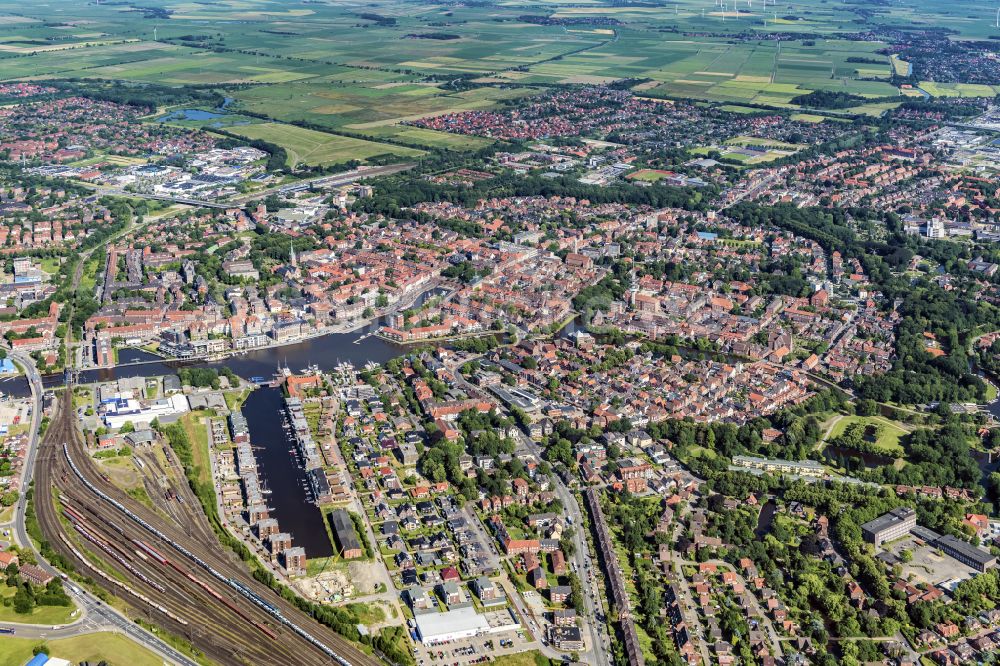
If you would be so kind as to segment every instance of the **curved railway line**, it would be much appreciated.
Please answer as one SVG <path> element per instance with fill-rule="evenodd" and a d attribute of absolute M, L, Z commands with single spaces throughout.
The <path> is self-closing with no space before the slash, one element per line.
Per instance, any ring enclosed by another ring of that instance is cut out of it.
<path fill-rule="evenodd" d="M 315 621 L 251 577 L 243 564 L 217 541 L 189 487 L 178 489 L 184 499 L 176 511 L 192 520 L 188 525 L 178 524 L 133 499 L 107 481 L 85 451 L 72 416 L 71 391 L 67 390 L 40 446 L 34 497 L 35 510 L 42 532 L 54 549 L 110 592 L 126 600 L 140 616 L 188 640 L 219 664 L 243 664 L 373 666 L 382 663 L 348 640 Z M 57 509 L 57 496 L 64 511 Z"/>

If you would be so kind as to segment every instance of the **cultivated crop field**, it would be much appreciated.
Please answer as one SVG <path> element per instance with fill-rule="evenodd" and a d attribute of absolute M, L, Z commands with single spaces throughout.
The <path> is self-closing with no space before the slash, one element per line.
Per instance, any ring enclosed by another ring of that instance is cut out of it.
<path fill-rule="evenodd" d="M 530 68 L 531 77 L 518 77 L 521 83 L 556 83 L 605 82 L 623 78 L 639 78 L 652 80 L 656 85 L 642 87 L 645 95 L 670 97 L 690 97 L 720 102 L 748 103 L 783 106 L 796 96 L 819 90 L 839 90 L 867 97 L 899 95 L 898 89 L 887 81 L 891 74 L 890 57 L 876 54 L 877 43 L 859 43 L 842 40 L 752 41 L 734 44 L 727 40 L 711 38 L 688 38 L 623 32 L 619 40 L 590 50 Z M 848 60 L 860 56 L 873 61 L 860 64 Z"/>
<path fill-rule="evenodd" d="M 876 38 L 849 39 L 850 34 L 869 32 L 875 22 L 949 28 L 962 38 L 983 39 L 1000 36 L 993 14 L 971 0 L 874 5 L 808 0 L 780 6 L 753 4 L 723 13 L 706 0 L 679 0 L 663 6 L 613 6 L 606 0 L 504 0 L 494 5 L 469 6 L 409 0 L 279 3 L 268 0 L 148 0 L 139 4 L 46 0 L 35 4 L 0 0 L 0 80 L 88 78 L 215 89 L 234 100 L 232 110 L 255 118 L 236 115 L 218 123 L 255 134 L 260 120 L 271 121 L 274 128 L 293 121 L 334 137 L 321 142 L 323 150 L 291 143 L 312 160 L 338 159 L 353 148 L 358 159 L 389 152 L 402 158 L 411 156 L 400 145 L 386 150 L 380 139 L 428 150 L 477 150 L 490 141 L 409 127 L 406 122 L 431 115 L 490 109 L 553 86 L 612 83 L 626 79 L 642 95 L 663 98 L 689 98 L 755 113 L 762 107 L 795 109 L 792 99 L 814 91 L 845 92 L 872 101 L 842 112 L 877 116 L 892 106 L 885 98 L 995 95 L 991 86 L 924 82 L 901 89 L 893 75 L 906 76 L 910 67 Z M 303 134 L 288 130 L 285 136 L 301 138 Z M 366 137 L 347 141 L 343 134 Z"/>
<path fill-rule="evenodd" d="M 282 120 L 305 122 L 334 130 L 341 129 L 370 136 L 395 137 L 404 142 L 431 147 L 451 147 L 476 148 L 489 144 L 484 140 L 461 139 L 442 133 L 405 127 L 398 123 L 428 116 L 470 110 L 492 108 L 499 101 L 519 97 L 537 91 L 522 88 L 510 89 L 486 87 L 454 92 L 444 90 L 440 85 L 415 81 L 406 76 L 407 80 L 391 82 L 344 82 L 323 78 L 285 85 L 263 86 L 227 91 L 236 101 L 234 109 L 276 117 Z"/>

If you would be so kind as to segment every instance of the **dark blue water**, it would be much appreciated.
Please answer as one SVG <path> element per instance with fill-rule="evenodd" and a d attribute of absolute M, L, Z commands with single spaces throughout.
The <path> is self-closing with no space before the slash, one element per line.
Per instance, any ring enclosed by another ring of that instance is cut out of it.
<path fill-rule="evenodd" d="M 322 370 L 331 370 L 342 362 L 352 362 L 358 369 L 370 362 L 382 364 L 404 352 L 404 348 L 371 335 L 385 321 L 378 321 L 361 330 L 344 334 L 329 334 L 287 346 L 257 350 L 215 362 L 183 362 L 163 360 L 151 353 L 136 349 L 122 349 L 119 353 L 119 363 L 116 367 L 89 370 L 79 373 L 78 383 L 87 384 L 138 376 L 149 377 L 175 374 L 180 367 L 193 366 L 221 368 L 227 367 L 244 379 L 259 376 L 270 379 L 281 366 L 296 372 L 315 364 Z M 263 387 L 254 391 L 241 409 L 247 420 L 262 482 L 271 492 L 268 503 L 282 530 L 291 534 L 295 545 L 304 547 L 308 557 L 331 556 L 332 550 L 320 510 L 308 500 L 304 470 L 293 453 L 294 443 L 281 426 L 283 403 L 280 390 Z M 0 380 L 0 392 L 14 396 L 31 395 L 26 379 L 22 376 L 6 382 Z M 62 373 L 42 377 L 46 389 L 64 386 L 65 377 Z M 434 289 L 417 298 L 418 304 L 442 291 Z"/>
<path fill-rule="evenodd" d="M 321 511 L 309 501 L 304 470 L 294 451 L 294 444 L 289 434 L 282 427 L 283 398 L 280 389 L 264 387 L 254 391 L 241 409 L 247 420 L 261 481 L 272 493 L 267 497 L 272 517 L 277 518 L 281 530 L 292 535 L 294 545 L 303 547 L 308 557 L 325 557 L 333 554 Z M 271 377 L 281 365 L 297 372 L 313 364 L 324 370 L 331 370 L 342 361 L 349 361 L 359 368 L 371 361 L 383 363 L 400 354 L 402 349 L 373 336 L 363 337 L 367 332 L 357 332 L 349 334 L 332 334 L 284 347 L 254 351 L 217 362 L 196 364 L 207 367 L 227 367 L 244 379 L 256 376 Z M 140 350 L 126 349 L 119 353 L 120 366 L 81 373 L 80 382 L 109 381 L 120 377 L 155 376 L 175 373 L 177 368 L 192 364 L 156 360 L 157 356 Z M 155 361 L 138 365 L 127 365 L 136 361 Z"/>
<path fill-rule="evenodd" d="M 213 111 L 209 111 L 201 109 L 180 109 L 156 118 L 158 122 L 176 121 L 185 120 L 210 120 L 222 117 L 225 113 L 220 113 Z"/>
<path fill-rule="evenodd" d="M 282 425 L 283 396 L 279 388 L 261 388 L 252 393 L 242 408 L 249 427 L 260 479 L 264 487 L 273 491 L 267 498 L 271 517 L 277 519 L 281 531 L 291 533 L 294 546 L 303 546 L 308 557 L 325 557 L 333 554 L 333 549 L 324 526 L 322 513 L 318 507 L 307 499 L 305 471 L 299 461 L 294 447 Z"/>
<path fill-rule="evenodd" d="M 178 367 L 194 365 L 219 368 L 227 367 L 244 379 L 256 376 L 270 377 L 281 367 L 289 367 L 294 373 L 314 364 L 323 370 L 332 370 L 339 362 L 349 361 L 360 367 L 369 362 L 383 363 L 400 354 L 402 348 L 370 335 L 375 326 L 362 331 L 345 334 L 330 334 L 287 346 L 250 351 L 241 355 L 214 362 L 192 362 L 163 360 L 151 353 L 136 349 L 122 349 L 119 353 L 119 365 L 112 368 L 88 370 L 80 373 L 80 383 L 87 383 L 111 381 L 120 377 L 155 376 L 175 373 Z M 62 375 L 53 378 L 61 383 Z"/>
<path fill-rule="evenodd" d="M 234 101 L 233 98 L 226 97 L 221 105 L 212 111 L 201 109 L 182 109 L 176 110 L 155 119 L 159 122 L 186 120 L 210 120 L 223 117 L 228 114 L 227 107 Z"/>
<path fill-rule="evenodd" d="M 324 557 L 333 553 L 320 510 L 307 499 L 305 472 L 294 453 L 294 443 L 282 427 L 283 400 L 280 390 L 264 387 L 254 391 L 241 409 L 247 420 L 262 482 L 269 489 L 268 504 L 282 531 L 291 533 L 295 545 L 304 547 L 308 557 Z M 150 353 L 135 349 L 122 349 L 119 355 L 120 365 L 113 368 L 89 370 L 80 373 L 79 383 L 108 382 L 119 378 L 174 374 L 179 367 L 195 365 L 206 367 L 227 367 L 246 380 L 256 375 L 270 379 L 279 367 L 289 367 L 295 372 L 314 364 L 324 370 L 331 370 L 341 362 L 348 361 L 360 368 L 369 362 L 383 363 L 399 355 L 403 349 L 368 334 L 375 329 L 374 325 L 363 331 L 346 334 L 331 334 L 284 347 L 258 350 L 213 363 L 165 361 Z M 12 395 L 31 395 L 24 376 L 6 382 L 0 381 L 0 391 Z M 57 374 L 44 377 L 43 384 L 48 388 L 63 386 L 65 376 Z"/>

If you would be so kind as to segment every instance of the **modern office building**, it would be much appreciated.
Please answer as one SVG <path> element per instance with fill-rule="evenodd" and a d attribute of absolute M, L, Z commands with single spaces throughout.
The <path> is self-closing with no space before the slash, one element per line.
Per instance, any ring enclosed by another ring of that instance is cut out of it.
<path fill-rule="evenodd" d="M 879 517 L 862 525 L 861 528 L 864 540 L 878 547 L 885 543 L 899 538 L 908 534 L 916 525 L 916 511 L 909 507 L 898 507 Z"/>

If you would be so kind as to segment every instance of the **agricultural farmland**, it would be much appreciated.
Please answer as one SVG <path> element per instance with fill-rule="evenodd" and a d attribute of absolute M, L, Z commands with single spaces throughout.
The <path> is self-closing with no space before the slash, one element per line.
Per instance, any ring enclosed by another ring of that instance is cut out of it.
<path fill-rule="evenodd" d="M 230 91 L 236 102 L 234 109 L 274 117 L 281 120 L 304 122 L 324 128 L 339 129 L 375 137 L 395 137 L 404 142 L 433 147 L 469 149 L 489 145 L 484 141 L 457 141 L 453 138 L 425 130 L 419 132 L 400 126 L 401 122 L 444 113 L 490 108 L 502 100 L 516 98 L 535 91 L 522 89 L 478 88 L 457 92 L 449 92 L 436 84 L 411 81 L 348 83 L 323 78 L 288 85 L 262 86 Z"/>
<path fill-rule="evenodd" d="M 260 132 L 246 116 L 277 124 L 288 123 L 426 150 L 478 150 L 492 142 L 410 127 L 406 123 L 426 116 L 494 109 L 552 86 L 609 84 L 625 80 L 645 97 L 695 99 L 732 108 L 795 108 L 794 98 L 816 91 L 848 93 L 871 101 L 841 113 L 876 116 L 911 96 L 993 96 L 997 91 L 988 85 L 914 80 L 901 89 L 901 79 L 911 75 L 911 63 L 876 35 L 852 38 L 879 25 L 946 26 L 963 37 L 983 39 L 1000 33 L 970 0 L 942 5 L 925 0 L 907 5 L 866 7 L 812 0 L 781 8 L 749 6 L 723 13 L 704 0 L 679 0 L 669 6 L 611 6 L 598 0 L 579 2 L 508 0 L 499 5 L 475 6 L 380 0 L 364 4 L 338 3 L 277 4 L 263 0 L 226 0 L 210 3 L 159 0 L 140 6 L 79 3 L 63 0 L 27 5 L 0 0 L 0 80 L 85 78 L 211 89 L 233 99 L 232 116 L 215 125 L 243 127 L 245 134 Z M 330 139 L 331 156 L 341 157 L 347 145 L 358 149 L 358 159 L 386 152 L 403 157 L 401 148 L 376 152 L 371 144 Z"/>

